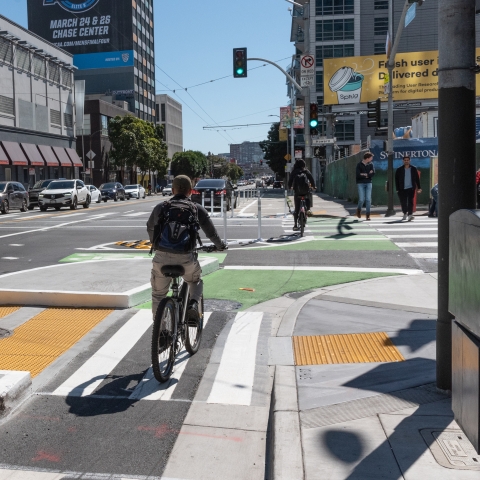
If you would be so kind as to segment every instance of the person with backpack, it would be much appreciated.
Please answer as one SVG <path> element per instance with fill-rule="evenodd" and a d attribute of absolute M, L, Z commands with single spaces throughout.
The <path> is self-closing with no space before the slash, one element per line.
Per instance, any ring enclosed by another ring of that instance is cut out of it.
<path fill-rule="evenodd" d="M 371 152 L 366 152 L 363 156 L 363 160 L 358 163 L 356 167 L 356 181 L 359 198 L 356 213 L 357 218 L 361 218 L 361 210 L 365 202 L 366 214 L 366 220 L 370 221 L 371 198 L 372 194 L 372 178 L 375 174 L 375 170 L 372 163 L 373 155 Z"/>
<path fill-rule="evenodd" d="M 294 204 L 295 208 L 294 213 L 294 225 L 293 230 L 296 231 L 301 230 L 298 226 L 298 219 L 301 203 L 301 196 L 305 197 L 305 202 L 307 210 L 307 214 L 311 216 L 310 205 L 310 199 L 309 194 L 311 189 L 315 189 L 315 181 L 310 171 L 306 167 L 305 161 L 302 159 L 298 159 L 295 163 L 289 179 L 288 188 L 294 190 Z"/>
<path fill-rule="evenodd" d="M 163 265 L 182 265 L 186 271 L 182 278 L 190 285 L 190 299 L 187 312 L 188 319 L 198 320 L 198 304 L 203 292 L 203 282 L 201 278 L 201 269 L 195 249 L 199 238 L 200 227 L 218 250 L 225 250 L 226 246 L 220 238 L 205 208 L 189 199 L 192 189 L 191 179 L 184 175 L 179 175 L 173 180 L 172 189 L 173 197 L 169 200 L 155 206 L 147 222 L 147 230 L 152 246 L 151 252 L 155 251 L 152 266 L 151 278 L 152 292 L 152 312 L 154 317 L 159 304 L 168 292 L 171 281 L 170 277 L 166 277 L 160 272 Z"/>

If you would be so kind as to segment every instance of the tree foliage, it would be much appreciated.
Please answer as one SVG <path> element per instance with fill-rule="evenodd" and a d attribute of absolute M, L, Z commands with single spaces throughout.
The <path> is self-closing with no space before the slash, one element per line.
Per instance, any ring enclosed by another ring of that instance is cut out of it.
<path fill-rule="evenodd" d="M 182 152 L 176 152 L 173 156 L 171 164 L 171 171 L 173 176 L 181 175 L 185 175 L 192 179 L 197 178 L 205 172 L 207 164 L 206 156 L 202 152 L 189 150 Z"/>
<path fill-rule="evenodd" d="M 144 176 L 147 171 L 156 171 L 159 176 L 165 176 L 168 167 L 167 150 L 167 146 L 163 139 L 163 127 L 159 125 L 155 126 L 153 123 L 147 122 L 132 115 L 128 115 L 123 117 L 117 116 L 109 121 L 109 139 L 112 144 L 112 148 L 110 157 L 116 166 L 123 167 L 128 166 L 133 168 L 138 167 Z"/>
<path fill-rule="evenodd" d="M 269 167 L 282 178 L 285 176 L 285 168 L 286 162 L 284 157 L 287 152 L 287 142 L 279 142 L 279 123 L 278 123 L 273 123 L 268 133 L 268 139 L 259 143 L 260 146 L 264 153 L 264 157 Z"/>
<path fill-rule="evenodd" d="M 207 170 L 203 173 L 215 178 L 221 178 L 226 177 L 234 183 L 243 176 L 243 170 L 237 164 L 231 163 L 224 157 L 213 155 L 207 155 Z"/>

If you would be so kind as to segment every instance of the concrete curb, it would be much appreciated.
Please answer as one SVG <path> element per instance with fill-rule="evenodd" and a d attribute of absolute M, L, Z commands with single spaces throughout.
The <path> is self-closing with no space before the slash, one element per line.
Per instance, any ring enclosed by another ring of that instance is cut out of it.
<path fill-rule="evenodd" d="M 18 371 L 0 370 L 0 423 L 32 393 L 32 383 L 29 371 Z"/>

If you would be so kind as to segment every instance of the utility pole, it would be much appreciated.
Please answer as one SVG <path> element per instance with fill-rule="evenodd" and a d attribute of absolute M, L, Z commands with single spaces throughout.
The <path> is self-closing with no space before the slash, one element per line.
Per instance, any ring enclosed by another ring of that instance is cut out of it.
<path fill-rule="evenodd" d="M 314 178 L 316 181 L 316 165 L 313 161 L 313 155 L 309 119 L 310 121 L 310 86 L 303 87 L 302 93 L 304 98 L 304 130 L 305 152 L 305 160 L 307 168 L 311 171 Z M 303 7 L 304 31 L 304 54 L 310 54 L 310 3 L 306 2 Z"/>
<path fill-rule="evenodd" d="M 452 348 L 451 327 L 452 317 L 448 309 L 449 291 L 449 215 L 460 209 L 475 209 L 475 160 L 476 156 L 475 129 L 475 0 L 439 0 L 439 66 L 438 75 L 439 127 L 438 134 L 439 168 L 438 176 L 439 184 L 438 257 L 438 312 L 436 345 L 437 355 L 437 387 L 444 390 L 450 390 L 452 386 L 451 370 L 452 366 Z"/>

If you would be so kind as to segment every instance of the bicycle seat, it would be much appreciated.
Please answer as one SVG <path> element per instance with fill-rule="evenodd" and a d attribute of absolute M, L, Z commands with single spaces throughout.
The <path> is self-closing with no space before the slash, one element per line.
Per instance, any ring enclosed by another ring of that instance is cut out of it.
<path fill-rule="evenodd" d="M 161 271 L 164 276 L 169 277 L 177 277 L 182 276 L 185 274 L 185 270 L 183 266 L 179 265 L 165 265 L 161 267 Z"/>

